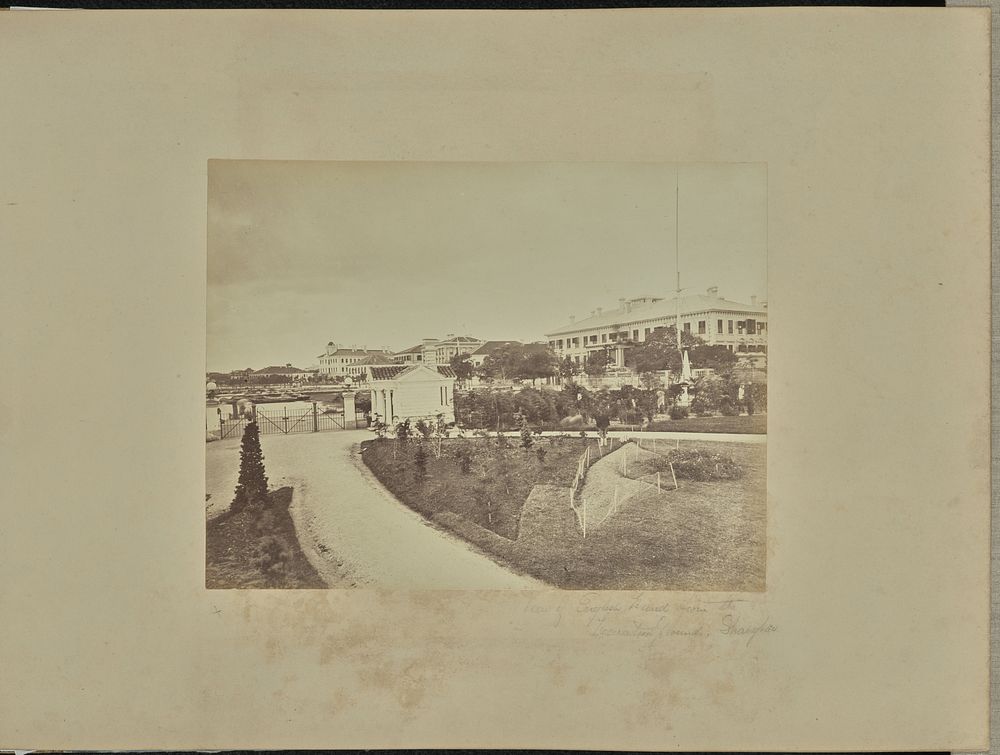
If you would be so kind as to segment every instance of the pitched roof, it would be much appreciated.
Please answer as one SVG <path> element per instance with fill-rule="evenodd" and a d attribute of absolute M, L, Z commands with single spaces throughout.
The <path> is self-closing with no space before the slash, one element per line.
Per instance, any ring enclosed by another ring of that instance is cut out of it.
<path fill-rule="evenodd" d="M 481 343 L 481 339 L 469 336 L 450 336 L 438 341 L 438 344 L 451 343 Z"/>
<path fill-rule="evenodd" d="M 551 336 L 619 325 L 623 327 L 628 324 L 645 320 L 676 317 L 677 303 L 676 297 L 657 301 L 633 301 L 630 312 L 622 307 L 567 324 L 547 332 L 546 336 Z M 766 315 L 767 310 L 761 306 L 756 306 L 705 294 L 696 294 L 681 297 L 680 302 L 681 317 L 695 313 L 715 310 L 749 314 Z"/>
<path fill-rule="evenodd" d="M 298 368 L 287 366 L 271 366 L 255 370 L 253 374 L 259 374 L 280 373 L 284 374 L 301 373 L 305 371 Z"/>
<path fill-rule="evenodd" d="M 340 348 L 329 354 L 325 352 L 315 358 L 322 358 L 330 356 L 365 356 L 370 354 L 391 355 L 393 352 L 383 349 L 359 349 Z"/>
<path fill-rule="evenodd" d="M 403 354 L 421 352 L 424 348 L 424 344 L 418 344 L 408 348 L 394 353 L 398 355 Z"/>
<path fill-rule="evenodd" d="M 389 380 L 393 379 L 411 367 L 400 365 L 394 366 L 374 366 L 370 368 L 373 380 Z"/>
<path fill-rule="evenodd" d="M 414 364 L 410 365 L 398 365 L 386 367 L 371 367 L 372 380 L 394 380 L 416 372 L 421 372 L 434 369 L 441 377 L 448 378 L 455 378 L 456 374 L 452 368 L 447 366 L 442 366 L 432 367 L 429 365 Z"/>
<path fill-rule="evenodd" d="M 498 341 L 494 340 L 485 342 L 477 349 L 470 354 L 478 357 L 492 354 L 500 348 L 504 346 L 513 345 L 521 345 L 521 342 L 512 340 L 510 341 Z"/>
<path fill-rule="evenodd" d="M 380 353 L 375 354 L 370 354 L 356 363 L 362 365 L 389 365 L 394 364 L 387 356 Z"/>

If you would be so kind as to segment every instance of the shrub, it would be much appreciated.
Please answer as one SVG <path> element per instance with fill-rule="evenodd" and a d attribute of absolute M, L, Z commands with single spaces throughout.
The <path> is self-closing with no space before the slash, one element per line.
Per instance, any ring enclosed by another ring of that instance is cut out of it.
<path fill-rule="evenodd" d="M 529 450 L 534 443 L 534 439 L 532 431 L 526 421 L 522 425 L 520 430 L 521 446 L 524 450 Z"/>
<path fill-rule="evenodd" d="M 540 464 L 544 466 L 545 459 L 547 452 L 544 447 L 539 446 L 536 450 L 536 456 Z"/>
<path fill-rule="evenodd" d="M 734 404 L 730 398 L 726 397 L 720 403 L 719 410 L 723 416 L 739 416 L 739 409 Z"/>
<path fill-rule="evenodd" d="M 266 576 L 272 577 L 282 574 L 291 558 L 292 554 L 285 541 L 280 537 L 272 535 L 264 535 L 258 539 L 254 549 L 253 562 L 254 566 L 260 569 Z"/>
<path fill-rule="evenodd" d="M 408 441 L 412 434 L 411 424 L 409 418 L 404 421 L 396 425 L 395 430 L 396 437 L 399 441 L 404 442 Z"/>
<path fill-rule="evenodd" d="M 467 451 L 463 449 L 457 452 L 457 457 L 460 470 L 464 474 L 469 474 L 472 467 L 472 455 Z"/>
<path fill-rule="evenodd" d="M 418 447 L 414 456 L 415 472 L 417 480 L 421 481 L 426 477 L 427 469 L 428 454 L 422 443 L 417 446 Z"/>
<path fill-rule="evenodd" d="M 711 414 L 713 409 L 710 398 L 709 396 L 702 393 L 698 393 L 693 398 L 690 409 L 698 416 L 707 416 Z"/>
<path fill-rule="evenodd" d="M 267 503 L 267 495 L 268 483 L 263 462 L 264 457 L 260 446 L 259 429 L 255 420 L 246 425 L 241 444 L 240 458 L 240 469 L 238 481 L 231 507 L 235 512 L 253 505 L 263 505 Z"/>
<path fill-rule="evenodd" d="M 687 419 L 690 413 L 688 407 L 675 404 L 669 411 L 669 415 L 672 420 Z"/>
<path fill-rule="evenodd" d="M 429 440 L 434 430 L 434 428 L 428 423 L 421 419 L 417 421 L 415 428 L 425 440 Z"/>
<path fill-rule="evenodd" d="M 743 476 L 744 470 L 730 455 L 700 450 L 671 450 L 666 457 L 673 466 L 674 472 L 677 478 L 698 481 L 723 480 L 737 479 Z"/>

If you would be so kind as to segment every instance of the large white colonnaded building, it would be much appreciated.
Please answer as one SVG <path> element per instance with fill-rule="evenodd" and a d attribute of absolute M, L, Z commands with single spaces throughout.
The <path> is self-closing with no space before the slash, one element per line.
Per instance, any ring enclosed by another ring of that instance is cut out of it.
<path fill-rule="evenodd" d="M 546 333 L 549 345 L 561 360 L 568 355 L 576 364 L 583 364 L 588 354 L 603 349 L 610 351 L 615 367 L 625 368 L 625 352 L 630 346 L 641 343 L 657 328 L 674 325 L 678 318 L 678 299 L 646 296 L 630 299 L 620 299 L 618 308 L 610 310 L 597 309 L 581 321 L 572 316 L 569 323 Z M 719 295 L 718 287 L 711 287 L 703 294 L 681 296 L 679 303 L 681 329 L 699 337 L 711 345 L 725 345 L 739 356 L 753 360 L 756 365 L 766 365 L 767 337 L 767 304 L 753 296 L 749 304 L 728 300 Z"/>
<path fill-rule="evenodd" d="M 413 364 L 411 365 L 369 366 L 369 385 L 371 392 L 371 410 L 373 422 L 376 418 L 391 425 L 410 419 L 413 424 L 419 420 L 434 421 L 440 414 L 445 422 L 451 423 L 455 421 L 454 406 L 455 372 L 451 367 L 437 365 Z"/>

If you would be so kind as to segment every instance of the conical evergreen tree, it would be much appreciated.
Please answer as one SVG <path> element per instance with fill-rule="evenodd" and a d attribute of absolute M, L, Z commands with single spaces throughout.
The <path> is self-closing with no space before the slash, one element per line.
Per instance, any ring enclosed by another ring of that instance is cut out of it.
<path fill-rule="evenodd" d="M 268 483 L 263 462 L 264 458 L 260 444 L 259 429 L 257 424 L 254 420 L 246 426 L 242 440 L 240 470 L 238 482 L 232 504 L 232 510 L 240 510 L 255 504 L 266 504 L 267 498 Z"/>

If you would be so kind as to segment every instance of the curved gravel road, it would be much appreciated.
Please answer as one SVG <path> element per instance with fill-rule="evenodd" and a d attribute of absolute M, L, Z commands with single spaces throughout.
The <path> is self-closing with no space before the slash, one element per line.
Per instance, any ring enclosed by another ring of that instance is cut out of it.
<path fill-rule="evenodd" d="M 373 476 L 360 459 L 359 442 L 374 437 L 366 430 L 287 435 L 265 435 L 260 438 L 271 488 L 289 485 L 294 489 L 292 513 L 304 552 L 331 587 L 371 586 L 418 589 L 544 589 L 546 585 L 509 571 L 458 539 L 438 529 L 393 497 Z M 226 440 L 207 444 L 207 477 L 210 517 L 215 503 L 230 499 L 239 463 L 239 440 Z"/>

